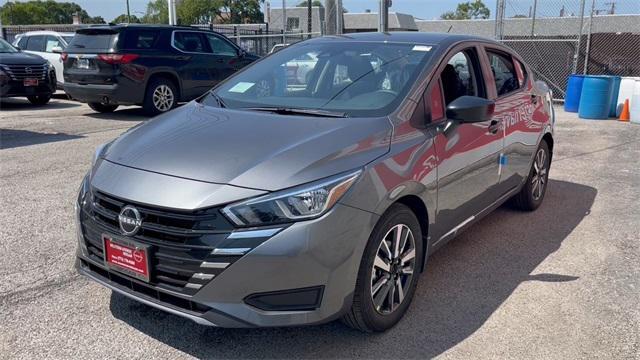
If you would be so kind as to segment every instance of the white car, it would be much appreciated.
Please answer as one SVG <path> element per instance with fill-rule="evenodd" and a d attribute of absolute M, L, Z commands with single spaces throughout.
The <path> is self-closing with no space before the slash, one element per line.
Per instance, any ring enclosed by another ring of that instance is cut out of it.
<path fill-rule="evenodd" d="M 63 64 L 60 55 L 74 36 L 74 33 L 50 31 L 33 31 L 17 35 L 14 40 L 13 45 L 18 47 L 28 53 L 36 54 L 44 58 L 50 62 L 55 69 L 57 82 L 57 87 L 61 89 L 64 82 L 63 73 Z"/>

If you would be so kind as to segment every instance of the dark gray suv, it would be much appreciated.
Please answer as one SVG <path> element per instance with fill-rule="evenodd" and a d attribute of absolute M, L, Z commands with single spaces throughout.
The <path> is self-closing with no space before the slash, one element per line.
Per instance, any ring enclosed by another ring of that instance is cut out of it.
<path fill-rule="evenodd" d="M 77 201 L 78 241 L 77 266 L 80 273 L 128 297 L 203 324 L 225 327 L 249 327 L 315 324 L 342 318 L 348 325 L 366 331 L 384 331 L 397 323 L 408 308 L 428 255 L 507 200 L 523 210 L 535 210 L 543 201 L 552 157 L 554 116 L 549 89 L 535 79 L 520 57 L 499 43 L 484 39 L 451 34 L 401 33 L 376 33 L 317 38 L 292 45 L 259 61 L 226 80 L 203 97 L 134 128 L 96 151 L 92 168 L 83 182 Z M 302 58 L 308 63 L 304 76 L 296 76 Z"/>

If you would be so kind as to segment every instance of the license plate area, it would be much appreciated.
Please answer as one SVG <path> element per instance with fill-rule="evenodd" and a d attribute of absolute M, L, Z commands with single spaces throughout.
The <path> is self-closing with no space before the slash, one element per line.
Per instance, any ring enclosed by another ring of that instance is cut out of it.
<path fill-rule="evenodd" d="M 102 237 L 104 249 L 104 261 L 106 266 L 110 269 L 124 274 L 146 282 L 150 282 L 150 262 L 149 257 L 151 247 L 128 239 L 107 234 L 103 234 Z"/>
<path fill-rule="evenodd" d="M 77 58 L 75 61 L 74 66 L 79 69 L 82 69 L 87 70 L 91 69 L 90 60 L 87 58 Z"/>
<path fill-rule="evenodd" d="M 23 86 L 27 87 L 38 86 L 38 79 L 34 78 L 25 78 L 23 81 Z"/>

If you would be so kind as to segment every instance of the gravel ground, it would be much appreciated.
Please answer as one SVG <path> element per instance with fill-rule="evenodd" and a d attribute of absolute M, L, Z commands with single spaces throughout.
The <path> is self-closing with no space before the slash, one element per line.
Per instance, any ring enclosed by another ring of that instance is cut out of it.
<path fill-rule="evenodd" d="M 434 254 L 421 278 L 413 304 L 405 318 L 393 329 L 383 334 L 367 335 L 353 331 L 338 323 L 302 328 L 229 330 L 203 327 L 124 298 L 77 275 L 73 269 L 75 242 L 72 217 L 75 194 L 96 147 L 145 119 L 138 108 L 124 108 L 111 115 L 96 114 L 83 104 L 57 99 L 39 109 L 22 100 L 2 101 L 0 108 L 0 358 L 193 358 L 494 358 L 545 359 L 588 358 L 640 359 L 640 126 L 612 121 L 580 121 L 572 114 L 558 113 L 555 155 L 545 202 L 535 213 L 521 213 L 502 207 Z"/>

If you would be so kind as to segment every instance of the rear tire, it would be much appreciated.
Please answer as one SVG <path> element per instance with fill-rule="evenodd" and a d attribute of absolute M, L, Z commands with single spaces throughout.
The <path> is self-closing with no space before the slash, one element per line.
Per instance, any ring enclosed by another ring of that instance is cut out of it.
<path fill-rule="evenodd" d="M 148 84 L 143 105 L 143 108 L 146 114 L 153 116 L 173 109 L 177 104 L 177 88 L 171 80 L 159 77 L 151 80 Z"/>
<path fill-rule="evenodd" d="M 415 292 L 423 258 L 423 245 L 420 225 L 414 213 L 407 206 L 400 204 L 394 204 L 385 212 L 376 225 L 366 246 L 360 266 L 351 310 L 341 319 L 345 324 L 355 329 L 365 332 L 383 332 L 398 323 L 408 308 Z M 399 244 L 396 251 L 396 241 Z"/>
<path fill-rule="evenodd" d="M 540 206 L 543 201 L 547 188 L 550 164 L 551 160 L 548 143 L 543 140 L 536 151 L 530 171 L 525 184 L 521 189 L 519 193 L 512 198 L 512 205 L 519 210 L 528 211 L 534 211 Z"/>
<path fill-rule="evenodd" d="M 50 101 L 51 97 L 51 93 L 47 95 L 43 95 L 29 96 L 27 97 L 28 101 L 34 105 L 36 105 L 41 106 L 46 104 Z"/>
<path fill-rule="evenodd" d="M 109 104 L 97 103 L 88 103 L 89 107 L 95 111 L 102 113 L 111 113 L 115 111 L 118 107 L 118 105 Z"/>

